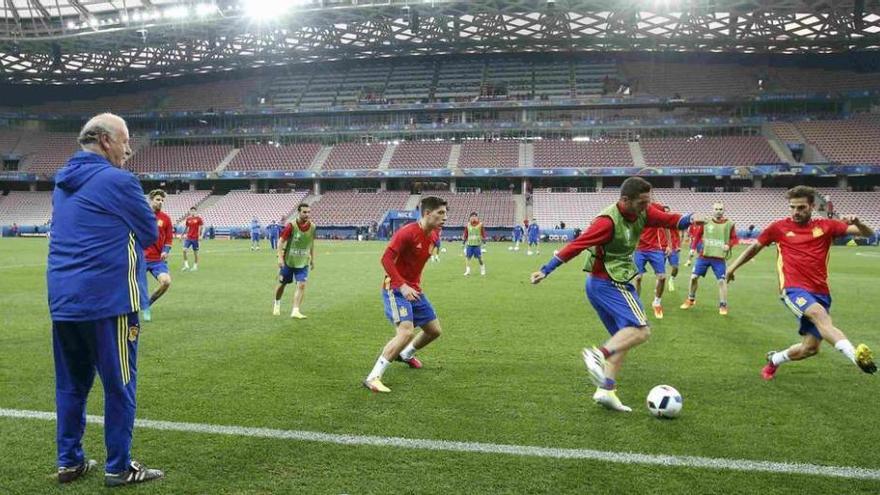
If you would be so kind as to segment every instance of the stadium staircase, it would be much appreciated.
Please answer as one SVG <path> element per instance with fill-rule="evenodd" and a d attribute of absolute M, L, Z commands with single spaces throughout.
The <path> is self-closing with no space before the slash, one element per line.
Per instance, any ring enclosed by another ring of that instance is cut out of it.
<path fill-rule="evenodd" d="M 214 173 L 218 174 L 223 172 L 236 156 L 240 153 L 241 149 L 236 147 L 235 149 L 231 150 L 218 165 L 214 170 Z"/>
<path fill-rule="evenodd" d="M 398 144 L 389 144 L 387 147 L 379 164 L 378 169 L 387 170 L 392 159 L 394 152 L 397 148 Z"/>
<path fill-rule="evenodd" d="M 519 168 L 532 168 L 534 165 L 534 145 L 531 143 L 520 143 L 519 164 Z"/>
<path fill-rule="evenodd" d="M 211 208 L 222 199 L 225 195 L 208 195 L 202 202 L 197 205 L 198 213 L 200 215 Z M 179 218 L 178 223 L 182 222 L 185 217 L 180 219 Z"/>
<path fill-rule="evenodd" d="M 454 169 L 459 167 L 459 163 L 461 152 L 461 144 L 452 145 L 451 150 L 449 156 L 447 167 L 450 169 Z"/>
<path fill-rule="evenodd" d="M 628 144 L 632 156 L 633 162 L 636 167 L 642 168 L 646 168 L 647 166 L 642 150 L 638 142 L 629 142 Z"/>
<path fill-rule="evenodd" d="M 403 209 L 406 210 L 414 210 L 418 208 L 422 196 L 417 194 L 412 194 L 414 195 L 410 195 Z"/>
<path fill-rule="evenodd" d="M 332 150 L 332 146 L 323 146 L 316 156 L 314 158 L 309 166 L 309 170 L 316 171 L 322 169 L 326 162 Z"/>
<path fill-rule="evenodd" d="M 773 130 L 772 126 L 768 124 L 763 124 L 761 133 L 767 140 L 770 147 L 782 161 L 795 166 L 797 163 L 790 150 L 779 138 Z M 803 138 L 799 131 L 796 132 Z M 802 142 L 806 142 L 805 138 Z"/>
<path fill-rule="evenodd" d="M 528 211 L 524 194 L 514 194 L 515 210 L 515 224 L 519 224 L 523 219 L 528 218 Z"/>

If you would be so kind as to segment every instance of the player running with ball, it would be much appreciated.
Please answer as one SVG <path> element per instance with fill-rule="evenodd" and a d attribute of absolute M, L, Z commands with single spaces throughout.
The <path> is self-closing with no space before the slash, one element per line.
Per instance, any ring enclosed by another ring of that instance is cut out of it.
<path fill-rule="evenodd" d="M 624 405 L 616 395 L 616 379 L 628 350 L 647 341 L 650 335 L 650 328 L 641 302 L 631 281 L 637 273 L 633 255 L 644 227 L 687 228 L 691 222 L 691 215 L 668 213 L 651 204 L 651 184 L 641 178 L 631 177 L 623 181 L 619 200 L 602 211 L 579 237 L 568 244 L 543 267 L 531 275 L 531 282 L 536 285 L 559 266 L 575 257 L 584 250 L 588 250 L 586 292 L 589 300 L 611 336 L 603 346 L 583 350 L 583 357 L 591 378 L 598 388 L 593 396 L 594 401 L 607 408 L 628 413 L 632 409 Z"/>

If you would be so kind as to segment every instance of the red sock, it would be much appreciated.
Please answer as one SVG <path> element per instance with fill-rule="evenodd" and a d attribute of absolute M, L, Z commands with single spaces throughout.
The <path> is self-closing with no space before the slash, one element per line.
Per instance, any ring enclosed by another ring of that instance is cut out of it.
<path fill-rule="evenodd" d="M 607 348 L 603 346 L 598 349 L 602 352 L 602 353 L 605 359 L 606 359 L 613 355 L 615 353 L 614 352 L 607 349 Z"/>

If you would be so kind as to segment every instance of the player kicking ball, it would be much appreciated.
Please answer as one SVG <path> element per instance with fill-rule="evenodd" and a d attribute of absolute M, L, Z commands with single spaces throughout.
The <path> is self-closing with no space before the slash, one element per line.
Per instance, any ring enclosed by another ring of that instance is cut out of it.
<path fill-rule="evenodd" d="M 614 411 L 631 412 L 631 408 L 623 404 L 616 394 L 616 378 L 630 349 L 646 342 L 650 335 L 650 328 L 641 302 L 631 282 L 638 272 L 632 257 L 645 227 L 687 228 L 691 221 L 691 216 L 665 212 L 651 203 L 651 184 L 639 177 L 630 177 L 623 182 L 619 200 L 602 211 L 579 237 L 569 243 L 538 271 L 533 273 L 530 279 L 532 284 L 538 284 L 559 266 L 575 257 L 584 250 L 589 250 L 585 270 L 590 273 L 586 281 L 586 291 L 588 298 L 611 337 L 602 346 L 583 350 L 583 358 L 591 379 L 597 387 L 592 399 L 597 403 Z"/>
<path fill-rule="evenodd" d="M 777 243 L 781 300 L 800 322 L 799 331 L 803 341 L 781 351 L 770 351 L 767 356 L 767 363 L 762 370 L 762 377 L 766 380 L 773 379 L 778 369 L 783 363 L 805 359 L 817 355 L 822 340 L 826 340 L 864 372 L 872 375 L 877 369 L 872 352 L 865 343 L 854 347 L 845 334 L 833 324 L 830 314 L 831 298 L 827 280 L 827 265 L 833 238 L 847 235 L 872 236 L 873 230 L 859 221 L 857 217 L 843 217 L 843 221 L 821 218 L 812 219 L 816 190 L 806 186 L 796 186 L 786 193 L 791 217 L 773 222 L 759 235 L 757 242 L 744 251 L 729 268 L 726 275 L 728 282 L 734 281 L 734 272 L 750 260 L 769 244 Z"/>
<path fill-rule="evenodd" d="M 308 318 L 300 312 L 310 268 L 314 271 L 314 246 L 316 226 L 310 219 L 310 206 L 304 202 L 297 206 L 297 216 L 295 221 L 287 224 L 281 234 L 281 242 L 277 250 L 279 271 L 279 283 L 276 288 L 273 309 L 273 315 L 280 316 L 281 300 L 286 286 L 296 280 L 296 287 L 293 298 L 292 318 L 301 319 Z"/>
<path fill-rule="evenodd" d="M 399 229 L 393 236 L 383 255 L 381 262 L 386 274 L 383 284 L 382 296 L 386 316 L 395 328 L 396 334 L 384 347 L 372 370 L 363 382 L 363 386 L 374 392 L 387 393 L 392 391 L 382 383 L 382 377 L 389 364 L 395 360 L 404 362 L 411 368 L 419 369 L 423 366 L 415 356 L 416 351 L 425 347 L 441 335 L 441 327 L 433 307 L 425 294 L 421 291 L 420 280 L 423 269 L 431 254 L 431 250 L 447 217 L 447 202 L 439 197 L 429 196 L 422 199 L 420 204 L 421 218 Z M 416 335 L 415 327 L 420 327 L 422 331 Z"/>

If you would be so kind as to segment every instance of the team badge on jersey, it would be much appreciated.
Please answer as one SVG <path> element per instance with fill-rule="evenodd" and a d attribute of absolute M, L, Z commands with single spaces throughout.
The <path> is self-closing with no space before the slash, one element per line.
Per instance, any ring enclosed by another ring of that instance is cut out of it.
<path fill-rule="evenodd" d="M 816 227 L 812 229 L 812 234 L 814 238 L 820 237 L 824 234 L 824 230 L 820 227 Z"/>
<path fill-rule="evenodd" d="M 162 228 L 164 224 L 163 222 L 164 221 L 160 219 L 156 221 L 159 228 Z"/>
<path fill-rule="evenodd" d="M 130 326 L 128 336 L 128 340 L 131 342 L 135 342 L 137 339 L 139 332 L 139 328 L 136 326 Z"/>
<path fill-rule="evenodd" d="M 796 234 L 795 233 L 791 231 L 787 231 L 785 235 L 787 237 L 795 237 Z"/>

